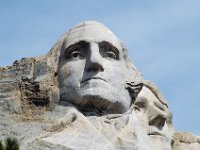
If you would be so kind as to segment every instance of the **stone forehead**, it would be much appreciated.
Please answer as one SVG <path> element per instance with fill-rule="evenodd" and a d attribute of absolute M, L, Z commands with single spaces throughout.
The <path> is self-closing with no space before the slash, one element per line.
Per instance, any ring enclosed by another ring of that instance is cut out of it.
<path fill-rule="evenodd" d="M 68 33 L 69 34 L 72 32 L 74 32 L 78 30 L 85 31 L 89 29 L 92 30 L 96 31 L 97 30 L 103 31 L 110 34 L 114 35 L 114 33 L 107 27 L 101 23 L 96 21 L 86 21 L 79 23 L 70 29 Z"/>
<path fill-rule="evenodd" d="M 100 23 L 96 21 L 85 21 L 83 22 L 82 22 L 77 25 L 69 30 L 65 38 L 65 43 L 66 45 L 70 45 L 77 42 L 82 40 L 91 41 L 95 39 L 97 41 L 101 41 L 103 40 L 111 42 L 113 44 L 119 48 L 121 48 L 120 42 L 119 40 L 111 30 L 101 23 Z"/>
<path fill-rule="evenodd" d="M 71 28 L 71 29 L 76 28 L 82 27 L 85 26 L 94 26 L 99 27 L 97 26 L 105 28 L 111 30 L 103 24 L 97 21 L 84 21 L 79 23 L 78 24 Z"/>

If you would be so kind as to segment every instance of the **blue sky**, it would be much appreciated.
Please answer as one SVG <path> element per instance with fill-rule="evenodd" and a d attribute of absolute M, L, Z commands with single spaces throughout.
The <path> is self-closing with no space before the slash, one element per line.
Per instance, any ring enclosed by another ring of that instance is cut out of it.
<path fill-rule="evenodd" d="M 24 57 L 33 57 L 46 54 L 60 36 L 70 28 L 80 22 L 86 20 L 96 20 L 101 22 L 110 28 L 125 44 L 129 48 L 129 53 L 134 63 L 143 74 L 145 79 L 153 80 L 160 89 L 167 100 L 170 108 L 173 113 L 173 122 L 176 129 L 184 131 L 190 131 L 196 134 L 200 135 L 200 0 L 145 0 L 141 1 L 137 0 L 56 0 L 31 0 L 33 1 L 21 0 L 14 1 L 8 0 L 0 0 L 0 66 L 4 66 L 11 65 L 16 59 L 20 59 Z"/>

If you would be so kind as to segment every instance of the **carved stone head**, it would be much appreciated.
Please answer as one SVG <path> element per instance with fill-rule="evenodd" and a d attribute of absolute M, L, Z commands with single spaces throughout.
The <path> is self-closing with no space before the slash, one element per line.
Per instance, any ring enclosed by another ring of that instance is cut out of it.
<path fill-rule="evenodd" d="M 122 113 L 127 111 L 130 107 L 132 99 L 127 89 L 125 88 L 126 82 L 133 81 L 136 75 L 136 68 L 131 64 L 127 54 L 127 51 L 122 44 L 114 34 L 106 27 L 100 23 L 93 21 L 88 21 L 79 24 L 73 28 L 66 34 L 64 35 L 60 55 L 58 66 L 58 80 L 60 91 L 60 97 L 62 101 L 67 101 L 75 105 L 83 111 L 90 112 L 94 112 L 98 114 L 117 113 Z"/>

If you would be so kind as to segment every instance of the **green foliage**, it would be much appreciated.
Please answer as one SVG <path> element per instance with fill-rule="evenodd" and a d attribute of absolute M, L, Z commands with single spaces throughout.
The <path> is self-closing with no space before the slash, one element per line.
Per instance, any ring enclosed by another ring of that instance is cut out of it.
<path fill-rule="evenodd" d="M 4 150 L 4 147 L 1 140 L 0 142 L 0 150 Z"/>
<path fill-rule="evenodd" d="M 18 139 L 8 137 L 5 142 L 6 143 L 5 148 L 5 150 L 19 150 L 19 144 L 17 140 Z"/>
<path fill-rule="evenodd" d="M 7 139 L 6 137 L 5 144 L 4 146 L 2 143 L 2 141 L 0 141 L 0 150 L 20 150 L 18 141 L 16 140 L 18 139 L 8 137 Z"/>

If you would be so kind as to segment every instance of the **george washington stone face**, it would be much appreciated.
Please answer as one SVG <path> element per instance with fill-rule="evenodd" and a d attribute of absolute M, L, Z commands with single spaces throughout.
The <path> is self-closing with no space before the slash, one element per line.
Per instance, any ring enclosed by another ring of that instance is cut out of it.
<path fill-rule="evenodd" d="M 93 21 L 89 21 L 80 24 L 70 30 L 69 31 L 64 39 L 60 57 L 60 60 L 58 68 L 58 79 L 60 90 L 60 94 L 61 100 L 67 101 L 73 104 L 86 111 L 94 111 L 105 114 L 108 113 L 121 113 L 125 112 L 130 108 L 131 102 L 131 98 L 127 89 L 125 89 L 125 83 L 126 85 L 128 71 L 124 49 L 120 42 L 114 34 L 107 28 L 103 25 L 99 23 Z"/>

